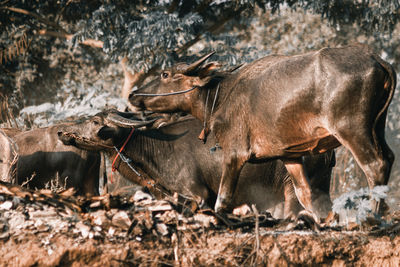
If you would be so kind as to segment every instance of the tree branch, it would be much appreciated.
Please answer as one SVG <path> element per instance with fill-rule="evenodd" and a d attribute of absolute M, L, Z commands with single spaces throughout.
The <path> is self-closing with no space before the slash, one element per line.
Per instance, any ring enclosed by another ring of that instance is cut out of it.
<path fill-rule="evenodd" d="M 207 29 L 208 32 L 212 33 L 216 31 L 222 27 L 225 23 L 234 18 L 238 16 L 244 9 L 245 8 L 241 8 L 241 9 L 231 13 L 224 17 L 220 20 L 216 22 Z M 188 42 L 181 47 L 176 50 L 176 53 L 179 54 L 186 50 L 201 40 L 201 38 L 202 34 L 198 34 L 194 39 Z"/>
<path fill-rule="evenodd" d="M 27 15 L 33 17 L 39 21 L 47 25 L 54 27 L 58 29 L 64 33 L 68 33 L 63 29 L 59 25 L 44 18 L 34 13 L 23 9 L 11 7 L 3 7 L 0 9 L 12 11 L 13 12 L 22 14 Z"/>
<path fill-rule="evenodd" d="M 71 34 L 57 32 L 53 31 L 49 31 L 44 29 L 41 30 L 39 30 L 38 34 L 41 35 L 51 36 L 54 37 L 59 38 L 63 38 L 69 40 L 73 39 L 73 35 Z M 101 41 L 96 40 L 92 39 L 87 39 L 81 42 L 80 43 L 80 44 L 98 48 L 102 48 L 103 46 L 103 42 Z"/>

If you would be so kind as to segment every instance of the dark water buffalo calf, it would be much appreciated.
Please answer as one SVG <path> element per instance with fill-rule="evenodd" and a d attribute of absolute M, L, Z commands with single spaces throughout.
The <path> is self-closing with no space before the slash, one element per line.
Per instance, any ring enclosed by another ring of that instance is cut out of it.
<path fill-rule="evenodd" d="M 212 54 L 207 55 L 191 65 L 181 64 L 160 73 L 159 77 L 141 88 L 131 93 L 129 102 L 138 109 L 160 112 L 185 112 L 193 115 L 206 123 L 204 136 L 212 129 L 223 150 L 222 173 L 215 210 L 220 211 L 226 210 L 236 189 L 239 175 L 245 162 L 265 159 L 278 158 L 283 160 L 288 171 L 291 175 L 296 194 L 300 202 L 308 213 L 313 213 L 310 188 L 301 156 L 321 153 L 341 145 L 349 149 L 367 177 L 369 187 L 387 184 L 394 159 L 394 155 L 386 143 L 384 135 L 387 110 L 393 96 L 396 85 L 396 75 L 393 67 L 374 53 L 366 46 L 356 45 L 340 48 L 324 48 L 317 51 L 295 56 L 283 56 L 273 55 L 262 58 L 242 67 L 234 73 L 219 73 L 214 71 L 213 63 L 203 64 Z M 385 206 L 382 202 L 373 202 L 373 211 L 383 211 Z"/>
<path fill-rule="evenodd" d="M 23 184 L 32 188 L 44 188 L 51 185 L 56 186 L 69 188 L 74 187 L 78 194 L 90 194 L 95 195 L 99 193 L 99 171 L 101 159 L 99 152 L 90 152 L 73 147 L 64 145 L 58 138 L 57 133 L 60 126 L 69 124 L 65 123 L 44 128 L 39 128 L 26 131 L 22 131 L 15 129 L 5 128 L 1 129 L 0 147 L 11 147 L 12 153 L 3 154 L 3 171 L 1 174 L 3 180 L 8 179 L 8 182 Z M 7 179 L 7 176 L 6 171 L 10 172 Z M 16 159 L 15 165 L 12 163 Z"/>
<path fill-rule="evenodd" d="M 215 136 L 211 134 L 207 143 L 203 144 L 196 138 L 202 127 L 201 122 L 190 116 L 168 124 L 157 129 L 135 130 L 133 134 L 123 151 L 124 155 L 131 159 L 131 163 L 137 171 L 150 177 L 167 189 L 189 196 L 197 200 L 201 199 L 211 206 L 215 204 L 221 173 L 223 154 L 221 150 L 215 147 L 216 143 Z M 274 215 L 279 217 L 297 215 L 299 205 L 291 181 L 283 163 L 279 159 L 258 164 L 246 164 L 241 173 L 236 191 L 233 197 L 232 206 L 238 206 L 244 204 L 256 204 L 257 208 L 263 210 L 270 209 L 279 203 L 285 200 L 284 213 L 275 213 Z M 80 148 L 92 150 L 106 150 L 112 160 L 116 157 L 114 146 L 121 147 L 131 131 L 126 125 L 115 119 L 113 113 L 105 112 L 76 125 L 66 127 L 58 133 L 60 138 L 66 144 L 74 145 Z M 322 155 L 305 157 L 306 168 L 311 177 L 311 185 L 314 193 L 313 198 L 320 208 L 319 211 L 323 217 L 330 211 L 331 205 L 329 193 L 331 171 L 335 161 L 334 152 L 330 151 Z M 147 186 L 146 182 L 140 178 L 124 163 L 118 158 L 115 165 L 120 173 L 132 181 Z M 158 192 L 154 188 L 153 192 Z"/>

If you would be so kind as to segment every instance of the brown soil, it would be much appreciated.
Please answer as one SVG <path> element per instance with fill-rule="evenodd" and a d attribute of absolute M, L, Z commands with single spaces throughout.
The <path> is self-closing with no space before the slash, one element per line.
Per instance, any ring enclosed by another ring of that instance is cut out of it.
<path fill-rule="evenodd" d="M 176 266 L 290 266 L 294 265 L 361 266 L 400 266 L 400 237 L 397 233 L 400 228 L 400 216 L 393 213 L 390 217 L 390 223 L 382 224 L 376 220 L 370 220 L 361 227 L 355 224 L 344 227 L 324 227 L 319 231 L 307 230 L 291 230 L 305 225 L 296 224 L 274 219 L 267 214 L 261 214 L 258 218 L 252 214 L 229 217 L 234 226 L 229 228 L 225 225 L 209 210 L 193 212 L 183 208 L 172 200 L 155 200 L 145 193 L 139 191 L 132 196 L 112 195 L 105 195 L 97 197 L 76 197 L 71 190 L 56 194 L 47 190 L 33 191 L 6 184 L 0 184 L 0 266 Z"/>

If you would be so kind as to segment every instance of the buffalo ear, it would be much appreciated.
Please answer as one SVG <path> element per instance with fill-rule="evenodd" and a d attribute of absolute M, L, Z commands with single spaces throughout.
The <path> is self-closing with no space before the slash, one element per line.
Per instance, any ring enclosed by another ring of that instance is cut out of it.
<path fill-rule="evenodd" d="M 207 76 L 203 78 L 199 78 L 197 79 L 193 82 L 193 86 L 202 87 L 206 86 L 213 78 L 212 76 Z"/>
<path fill-rule="evenodd" d="M 115 137 L 117 134 L 117 130 L 114 128 L 106 126 L 104 126 L 98 131 L 97 135 L 100 139 L 105 140 Z"/>
<path fill-rule="evenodd" d="M 203 67 L 199 69 L 198 74 L 199 77 L 202 78 L 207 77 L 205 76 L 210 76 L 212 72 L 213 71 L 221 67 L 221 64 L 217 62 L 210 62 Z"/>
<path fill-rule="evenodd" d="M 206 65 L 198 70 L 196 74 L 197 74 L 196 80 L 193 83 L 194 86 L 203 87 L 205 86 L 214 78 L 213 71 L 221 67 L 221 64 L 216 62 L 212 62 L 207 64 Z"/>

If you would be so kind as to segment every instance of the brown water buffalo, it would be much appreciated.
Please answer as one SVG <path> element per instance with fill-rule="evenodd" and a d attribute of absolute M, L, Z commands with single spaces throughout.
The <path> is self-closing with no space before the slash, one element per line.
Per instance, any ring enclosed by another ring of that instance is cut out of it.
<path fill-rule="evenodd" d="M 4 167 L 0 176 L 4 176 L 2 180 L 9 179 L 6 181 L 28 186 L 31 188 L 45 188 L 46 186 L 73 187 L 76 189 L 78 194 L 88 194 L 95 195 L 99 193 L 99 174 L 101 159 L 99 152 L 90 152 L 73 147 L 64 145 L 57 137 L 58 127 L 69 124 L 65 123 L 44 128 L 39 128 L 26 131 L 15 129 L 6 128 L 0 129 L 3 138 L 0 138 L 0 147 L 12 147 L 12 153 L 3 154 L 2 163 Z M 9 175 L 6 174 L 7 166 Z M 14 172 L 12 175 L 10 169 Z"/>
<path fill-rule="evenodd" d="M 213 70 L 213 63 L 203 64 L 212 54 L 207 55 L 190 65 L 180 64 L 168 70 L 161 72 L 160 76 L 140 89 L 132 92 L 130 96 L 130 103 L 139 110 L 147 110 L 159 112 L 187 112 L 205 122 L 204 136 L 210 128 L 214 133 L 223 151 L 222 175 L 215 210 L 222 211 L 228 208 L 235 190 L 240 172 L 245 162 L 279 158 L 283 160 L 288 171 L 291 175 L 297 197 L 307 212 L 312 214 L 311 191 L 303 165 L 302 156 L 321 153 L 341 145 L 349 149 L 367 177 L 369 187 L 387 184 L 394 159 L 394 155 L 386 143 L 384 135 L 387 110 L 393 96 L 396 85 L 396 74 L 391 65 L 380 58 L 367 47 L 359 45 L 340 48 L 324 48 L 317 51 L 295 56 L 285 56 L 273 55 L 262 58 L 244 66 L 234 73 L 219 73 Z M 373 203 L 373 211 L 383 211 L 384 201 Z"/>
<path fill-rule="evenodd" d="M 157 129 L 135 130 L 132 135 L 122 153 L 129 158 L 131 165 L 139 172 L 152 178 L 159 184 L 170 191 L 183 194 L 199 201 L 201 199 L 211 206 L 215 204 L 221 173 L 221 166 L 223 158 L 223 152 L 216 147 L 216 141 L 214 135 L 210 134 L 207 144 L 203 144 L 195 138 L 202 129 L 202 122 L 190 116 L 165 125 Z M 254 204 L 261 210 L 270 209 L 285 199 L 284 214 L 275 213 L 274 215 L 279 217 L 296 215 L 300 206 L 295 195 L 291 181 L 283 163 L 279 159 L 257 164 L 246 164 L 242 171 L 238 182 L 239 186 L 233 196 L 232 205 L 237 206 L 245 203 Z M 96 150 L 106 150 L 112 162 L 117 153 L 114 147 L 115 145 L 119 150 L 131 132 L 127 125 L 114 118 L 114 113 L 104 112 L 78 124 L 65 127 L 59 133 L 59 137 L 66 144 L 71 144 L 83 149 Z M 331 207 L 329 193 L 331 170 L 335 163 L 334 151 L 330 151 L 324 154 L 315 156 L 307 156 L 304 160 L 313 190 L 313 200 L 319 204 L 319 213 L 325 216 Z M 147 186 L 146 179 L 139 177 L 127 165 L 118 158 L 114 165 L 122 175 L 133 182 Z M 148 188 L 156 193 L 158 188 Z"/>

